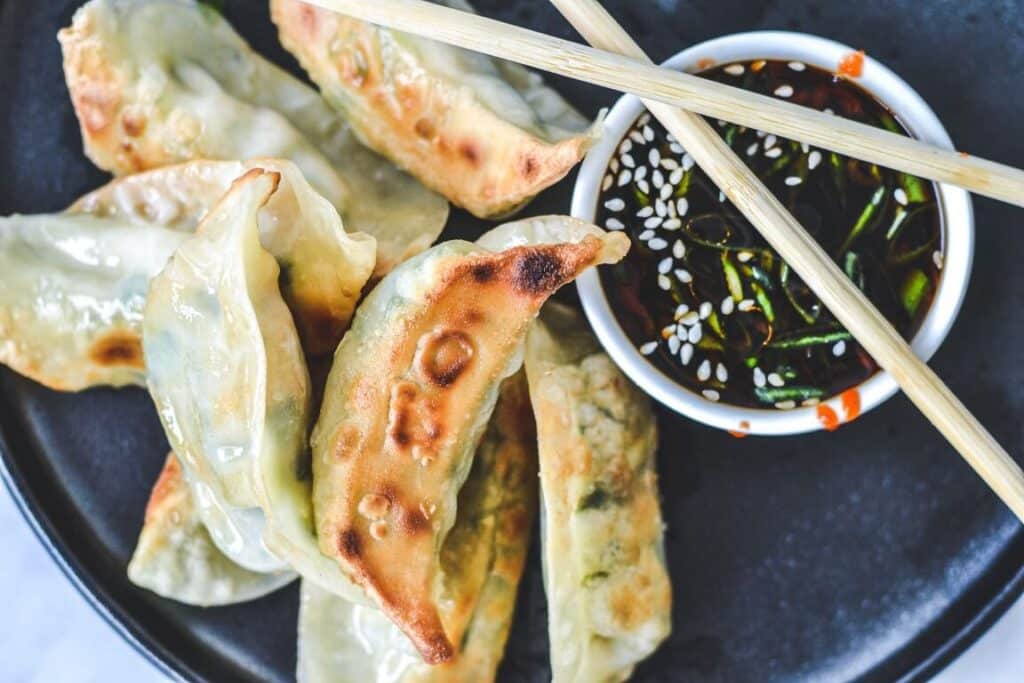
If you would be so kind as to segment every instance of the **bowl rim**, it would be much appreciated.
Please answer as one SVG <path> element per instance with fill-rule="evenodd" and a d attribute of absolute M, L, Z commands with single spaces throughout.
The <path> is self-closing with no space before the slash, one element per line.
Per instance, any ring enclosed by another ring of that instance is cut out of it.
<path fill-rule="evenodd" d="M 678 413 L 702 423 L 739 434 L 772 435 L 799 434 L 823 429 L 816 405 L 786 410 L 748 408 L 709 401 L 662 373 L 634 347 L 612 311 L 595 268 L 577 278 L 577 288 L 585 313 L 603 346 L 621 369 L 644 391 Z M 942 235 L 943 268 L 936 295 L 910 346 L 925 362 L 933 356 L 947 336 L 961 308 L 969 282 L 973 262 L 975 235 L 973 211 L 969 194 L 965 190 L 944 184 L 935 184 Z M 797 61 L 831 70 L 855 49 L 836 41 L 805 33 L 785 31 L 754 31 L 726 35 L 683 49 L 661 65 L 691 71 L 707 60 L 717 63 L 764 58 Z M 914 137 L 938 146 L 953 149 L 951 138 L 933 110 L 907 82 L 871 56 L 865 55 L 862 75 L 855 81 L 891 109 Z M 602 136 L 583 161 L 572 194 L 571 215 L 593 223 L 600 184 L 619 140 L 645 108 L 638 97 L 627 94 L 620 97 L 605 116 Z M 854 388 L 859 398 L 859 413 L 848 417 L 842 394 L 823 401 L 845 422 L 873 409 L 897 393 L 899 387 L 890 373 L 881 370 Z"/>

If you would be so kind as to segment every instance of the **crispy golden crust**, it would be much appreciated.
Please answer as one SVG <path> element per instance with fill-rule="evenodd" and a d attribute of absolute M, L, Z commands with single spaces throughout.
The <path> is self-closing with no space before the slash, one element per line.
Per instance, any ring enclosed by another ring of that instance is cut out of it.
<path fill-rule="evenodd" d="M 393 42 L 382 48 L 380 31 L 372 25 L 295 0 L 271 0 L 272 18 L 279 28 L 280 39 L 319 84 L 328 100 L 340 107 L 363 139 L 372 147 L 406 169 L 427 186 L 480 217 L 504 215 L 565 176 L 585 154 L 593 139 L 586 133 L 549 143 L 506 121 L 452 83 L 417 67 L 408 55 L 395 55 L 398 50 Z"/>
<path fill-rule="evenodd" d="M 346 381 L 344 395 L 326 397 L 325 412 L 344 416 L 338 423 L 318 423 L 314 443 L 317 526 L 323 552 L 332 556 L 376 599 L 385 613 L 407 633 L 427 662 L 438 663 L 452 658 L 455 649 L 444 628 L 434 589 L 438 573 L 436 551 L 448 530 L 435 528 L 436 492 L 444 490 L 460 466 L 459 442 L 467 439 L 467 425 L 475 420 L 483 395 L 499 380 L 524 338 L 528 325 L 550 294 L 606 255 L 603 239 L 588 236 L 580 242 L 515 248 L 499 253 L 476 252 L 441 261 L 423 298 L 426 303 L 381 338 L 362 340 L 359 316 L 334 361 L 367 363 L 351 381 Z M 386 421 L 378 419 L 382 406 L 389 406 Z M 350 354 L 347 344 L 363 350 Z"/>

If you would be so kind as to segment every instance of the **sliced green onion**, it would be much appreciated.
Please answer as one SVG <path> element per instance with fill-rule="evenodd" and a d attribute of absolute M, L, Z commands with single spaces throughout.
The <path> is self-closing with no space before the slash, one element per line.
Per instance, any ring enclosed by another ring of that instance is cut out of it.
<path fill-rule="evenodd" d="M 830 332 L 813 333 L 803 334 L 797 333 L 779 337 L 768 344 L 768 348 L 779 349 L 786 349 L 803 348 L 821 345 L 832 344 L 841 340 L 849 340 L 853 339 L 852 335 L 846 330 L 837 330 Z"/>
<path fill-rule="evenodd" d="M 773 405 L 780 402 L 787 401 L 802 401 L 815 398 L 819 399 L 824 398 L 826 392 L 822 389 L 810 386 L 797 386 L 767 387 L 755 387 L 755 395 L 758 400 L 763 403 Z"/>
<path fill-rule="evenodd" d="M 844 256 L 843 268 L 846 275 L 862 292 L 865 288 L 865 280 L 862 261 L 859 254 L 855 252 L 847 252 Z"/>
<path fill-rule="evenodd" d="M 758 283 L 754 282 L 751 287 L 755 294 L 755 298 L 769 323 L 773 323 L 775 319 L 774 309 L 771 301 L 765 291 Z"/>
<path fill-rule="evenodd" d="M 723 251 L 721 258 L 721 262 L 727 285 L 730 294 L 736 302 L 743 300 L 743 290 L 742 281 L 736 268 L 728 257 L 728 253 Z"/>
<path fill-rule="evenodd" d="M 912 269 L 904 279 L 900 289 L 900 296 L 901 302 L 908 315 L 913 319 L 916 315 L 918 310 L 923 300 L 929 291 L 931 285 L 927 275 L 919 269 Z"/>
<path fill-rule="evenodd" d="M 898 176 L 899 185 L 903 188 L 906 193 L 908 202 L 911 203 L 921 203 L 926 201 L 927 196 L 921 179 L 901 172 Z"/>
<path fill-rule="evenodd" d="M 861 213 L 847 237 L 840 248 L 839 253 L 847 252 L 857 238 L 861 235 L 871 222 L 875 216 L 886 195 L 886 186 L 882 185 L 877 189 Z"/>

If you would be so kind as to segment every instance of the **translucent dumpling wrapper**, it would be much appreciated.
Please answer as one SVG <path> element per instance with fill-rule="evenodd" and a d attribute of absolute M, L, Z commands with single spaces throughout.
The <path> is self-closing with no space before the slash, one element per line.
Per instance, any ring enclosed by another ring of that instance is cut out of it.
<path fill-rule="evenodd" d="M 343 679 L 368 683 L 486 683 L 494 681 L 511 625 L 519 581 L 523 572 L 536 503 L 536 441 L 523 373 L 519 373 L 504 384 L 494 413 L 477 450 L 471 471 L 458 496 L 458 517 L 441 550 L 443 592 L 447 608 L 442 617 L 460 646 L 455 658 L 437 666 L 427 666 L 410 646 L 407 638 L 377 609 L 346 602 L 308 582 L 303 582 L 300 606 L 297 680 L 301 683 L 332 683 Z"/>
<path fill-rule="evenodd" d="M 271 12 L 283 45 L 294 54 L 329 102 L 338 108 L 365 142 L 456 204 L 481 217 L 506 215 L 567 174 L 595 140 L 597 127 L 592 126 L 536 74 L 514 64 L 414 36 L 382 28 L 295 0 L 271 0 Z M 463 0 L 448 0 L 444 3 L 472 12 Z"/>
<path fill-rule="evenodd" d="M 548 296 L 588 267 L 620 260 L 629 247 L 628 238 L 567 217 L 551 216 L 502 226 L 476 244 L 459 241 L 444 242 L 402 264 L 377 285 L 359 307 L 351 327 L 336 351 L 313 438 L 314 508 L 321 550 L 335 559 L 409 637 L 427 662 L 435 664 L 452 658 L 456 648 L 442 618 L 440 551 L 456 519 L 456 497 L 471 468 L 473 453 L 493 410 L 501 381 L 519 370 L 527 329 Z M 533 235 L 544 235 L 541 241 L 529 242 Z"/>
<path fill-rule="evenodd" d="M 199 514 L 216 545 L 235 563 L 259 573 L 291 568 L 336 592 L 358 601 L 362 596 L 334 564 L 319 554 L 312 527 L 307 436 L 311 408 L 310 383 L 297 331 L 277 285 L 281 272 L 276 260 L 259 242 L 258 214 L 276 190 L 280 175 L 257 168 L 240 177 L 201 223 L 196 234 L 180 246 L 164 270 L 152 281 L 143 322 L 143 344 L 150 392 L 174 452 L 178 455 Z"/>
<path fill-rule="evenodd" d="M 65 76 L 80 125 L 87 155 L 101 168 L 121 175 L 197 159 L 245 160 L 260 157 L 291 159 L 314 187 L 340 211 L 349 228 L 378 238 L 378 276 L 405 258 L 428 247 L 442 230 L 448 214 L 448 203 L 359 142 L 349 127 L 316 91 L 256 54 L 214 9 L 192 0 L 92 0 L 76 12 L 72 25 L 58 33 L 64 55 Z"/>
<path fill-rule="evenodd" d="M 221 552 L 199 517 L 190 491 L 182 476 L 180 466 L 174 455 L 170 454 L 150 496 L 141 533 L 128 568 L 129 579 L 136 585 L 169 599 L 201 607 L 227 605 L 254 600 L 278 589 L 296 578 L 291 571 L 261 573 L 250 571 L 238 565 Z"/>
<path fill-rule="evenodd" d="M 649 656 L 671 632 L 671 587 L 663 550 L 663 527 L 655 472 L 656 422 L 647 397 L 630 383 L 599 345 L 581 315 L 563 306 L 548 303 L 527 339 L 525 362 L 538 435 L 542 507 L 542 557 L 547 597 L 552 674 L 554 683 L 596 683 L 626 681 L 636 664 Z"/>

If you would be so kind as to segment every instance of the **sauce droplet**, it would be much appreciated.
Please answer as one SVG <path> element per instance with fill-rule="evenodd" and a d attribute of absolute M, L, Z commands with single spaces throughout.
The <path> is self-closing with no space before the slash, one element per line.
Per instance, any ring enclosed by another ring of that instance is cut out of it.
<path fill-rule="evenodd" d="M 840 425 L 839 417 L 833 409 L 828 404 L 820 404 L 817 408 L 817 417 L 824 429 L 831 432 L 837 430 Z"/>
<path fill-rule="evenodd" d="M 849 389 L 841 394 L 840 397 L 844 413 L 845 421 L 850 422 L 858 418 L 861 410 L 861 403 L 858 389 Z"/>
<path fill-rule="evenodd" d="M 739 430 L 730 430 L 728 433 L 732 436 L 738 439 L 746 438 L 749 434 L 750 424 L 748 421 L 744 420 L 739 423 Z"/>
<path fill-rule="evenodd" d="M 862 76 L 865 57 L 865 53 L 862 49 L 858 51 L 849 53 L 841 58 L 839 62 L 837 72 L 839 75 L 851 78 L 858 78 Z"/>

